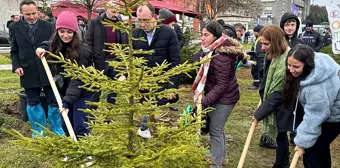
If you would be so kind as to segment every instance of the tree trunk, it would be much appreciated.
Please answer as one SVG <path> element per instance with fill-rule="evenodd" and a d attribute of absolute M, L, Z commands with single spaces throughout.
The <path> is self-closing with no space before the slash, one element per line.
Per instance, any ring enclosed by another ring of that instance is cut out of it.
<path fill-rule="evenodd" d="M 91 20 L 92 9 L 91 11 L 91 9 L 87 9 L 87 14 L 88 24 Z"/>

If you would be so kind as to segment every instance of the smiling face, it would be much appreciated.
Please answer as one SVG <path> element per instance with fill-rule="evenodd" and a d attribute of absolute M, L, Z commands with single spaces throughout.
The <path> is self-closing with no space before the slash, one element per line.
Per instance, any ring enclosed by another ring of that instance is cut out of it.
<path fill-rule="evenodd" d="M 61 40 L 65 43 L 70 43 L 72 41 L 74 34 L 74 32 L 73 31 L 69 29 L 65 29 L 61 28 L 62 29 L 58 29 L 58 34 Z"/>
<path fill-rule="evenodd" d="M 205 28 L 202 29 L 201 44 L 202 46 L 207 47 L 215 41 L 216 37 Z"/>
<path fill-rule="evenodd" d="M 291 56 L 289 58 L 288 56 L 287 64 L 289 71 L 294 77 L 297 77 L 301 76 L 302 72 L 303 74 L 304 63 L 303 63 Z"/>
<path fill-rule="evenodd" d="M 286 22 L 284 25 L 284 31 L 286 34 L 286 35 L 290 37 L 293 36 L 296 30 L 297 22 L 296 24 L 296 20 L 295 22 L 291 21 L 292 22 Z"/>

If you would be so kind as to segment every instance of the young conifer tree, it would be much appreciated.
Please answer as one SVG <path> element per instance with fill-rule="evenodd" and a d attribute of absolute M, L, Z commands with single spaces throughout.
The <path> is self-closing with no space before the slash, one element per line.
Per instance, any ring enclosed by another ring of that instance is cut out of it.
<path fill-rule="evenodd" d="M 164 123 L 158 122 L 149 122 L 148 125 L 153 131 L 153 136 L 149 139 L 143 139 L 137 135 L 137 130 L 140 125 L 140 120 L 142 116 L 146 116 L 157 115 L 164 111 L 170 105 L 156 106 L 157 99 L 166 98 L 168 93 L 180 94 L 186 89 L 169 89 L 162 91 L 157 91 L 161 88 L 160 83 L 166 83 L 170 82 L 170 77 L 175 75 L 186 74 L 192 70 L 196 70 L 203 61 L 190 64 L 186 62 L 171 69 L 168 69 L 169 64 L 165 62 L 155 67 L 146 67 L 147 60 L 138 55 L 150 54 L 154 51 L 148 51 L 134 50 L 132 45 L 134 40 L 145 40 L 132 38 L 133 23 L 132 14 L 133 10 L 143 3 L 143 0 L 121 0 L 121 3 L 117 3 L 120 13 L 129 17 L 128 22 L 120 22 L 114 23 L 107 21 L 103 22 L 106 26 L 110 26 L 123 32 L 128 34 L 129 44 L 106 44 L 110 46 L 109 52 L 116 57 L 119 61 L 112 61 L 108 63 L 119 72 L 114 81 L 103 74 L 103 71 L 98 71 L 92 67 L 80 67 L 69 60 L 65 59 L 61 56 L 50 54 L 58 60 L 54 62 L 62 63 L 65 68 L 65 77 L 81 80 L 84 84 L 81 88 L 93 91 L 98 91 L 106 93 L 117 92 L 117 100 L 116 104 L 112 104 L 105 102 L 88 102 L 89 105 L 96 106 L 96 109 L 84 109 L 84 111 L 89 113 L 93 116 L 90 123 L 92 134 L 81 138 L 75 143 L 71 138 L 64 136 L 58 136 L 54 134 L 46 129 L 47 136 L 33 139 L 23 136 L 13 129 L 10 133 L 18 138 L 11 142 L 22 146 L 29 150 L 36 152 L 45 157 L 51 160 L 56 167 L 77 167 L 91 161 L 93 167 L 110 167 L 129 168 L 133 167 L 142 168 L 153 168 L 164 167 L 169 168 L 184 167 L 207 167 L 208 163 L 204 160 L 207 149 L 201 146 L 199 142 L 199 130 L 202 126 L 202 122 L 194 122 L 187 124 L 186 119 L 192 121 L 196 119 L 189 115 L 179 118 L 177 127 L 173 127 Z M 116 80 L 123 75 L 127 78 L 122 81 Z M 62 161 L 65 156 L 69 157 L 67 161 Z M 140 92 L 142 90 L 148 90 L 148 93 Z M 142 98 L 146 100 L 141 103 Z M 181 124 L 186 122 L 185 126 Z"/>

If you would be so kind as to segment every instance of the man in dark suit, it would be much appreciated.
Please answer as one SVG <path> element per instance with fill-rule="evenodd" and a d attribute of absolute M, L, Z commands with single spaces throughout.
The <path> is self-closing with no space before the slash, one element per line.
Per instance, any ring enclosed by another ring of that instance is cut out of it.
<path fill-rule="evenodd" d="M 147 61 L 148 59 L 147 66 L 150 67 L 154 67 L 158 65 L 156 64 L 162 65 L 163 61 L 167 61 L 170 65 L 169 69 L 181 64 L 180 51 L 180 45 L 176 35 L 175 31 L 168 26 L 162 25 L 158 25 L 160 27 L 157 27 L 157 22 L 154 16 L 155 12 L 155 8 L 151 4 L 147 3 L 142 5 L 138 7 L 137 12 L 137 18 L 140 22 L 140 28 L 135 29 L 133 32 L 133 38 L 144 38 L 146 41 L 134 41 L 133 44 L 134 49 L 140 49 L 145 51 L 150 50 L 154 50 L 154 53 L 151 55 L 142 55 Z M 163 90 L 173 88 L 178 88 L 179 84 L 179 76 L 172 76 L 170 79 L 172 83 L 161 84 L 162 88 L 159 90 Z M 139 135 L 145 138 L 149 138 L 151 135 L 149 129 L 143 125 L 138 131 Z M 168 94 L 166 99 L 159 99 L 157 103 L 159 105 L 164 105 L 175 98 L 176 98 L 176 94 Z M 146 117 L 144 117 L 142 122 L 146 122 Z M 153 115 L 151 118 L 154 119 Z"/>
<path fill-rule="evenodd" d="M 113 27 L 104 26 L 103 21 L 109 21 L 115 23 L 122 21 L 122 19 L 117 10 L 119 7 L 112 1 L 107 2 L 113 7 L 111 8 L 107 8 L 106 12 L 94 19 L 90 21 L 86 37 L 86 41 L 93 55 L 93 60 L 95 68 L 99 70 L 104 70 L 104 74 L 110 78 L 115 80 L 117 73 L 112 66 L 109 66 L 109 61 L 116 61 L 117 59 L 108 52 L 104 52 L 105 49 L 110 50 L 108 46 L 104 43 L 109 43 L 128 44 L 128 38 L 126 33 L 124 33 L 117 29 L 113 31 Z M 106 99 L 108 103 L 115 104 L 116 100 L 116 92 L 108 94 Z M 98 102 L 100 97 L 100 93 L 96 93 L 93 97 L 92 101 Z"/>
<path fill-rule="evenodd" d="M 32 136 L 34 137 L 44 133 L 42 129 L 36 123 L 38 123 L 43 126 L 46 126 L 46 120 L 45 113 L 41 105 L 40 96 L 41 89 L 42 87 L 47 98 L 48 108 L 48 117 L 51 130 L 57 134 L 61 135 L 65 134 L 61 126 L 61 120 L 59 110 L 45 71 L 42 64 L 41 60 L 37 58 L 35 51 L 43 41 L 48 41 L 53 33 L 53 29 L 50 23 L 38 19 L 38 12 L 36 4 L 33 0 L 23 0 L 20 4 L 20 10 L 23 17 L 20 21 L 14 23 L 10 26 L 11 50 L 12 70 L 20 76 L 20 82 L 25 91 L 27 98 L 27 105 L 26 109 L 29 120 L 34 130 Z"/>

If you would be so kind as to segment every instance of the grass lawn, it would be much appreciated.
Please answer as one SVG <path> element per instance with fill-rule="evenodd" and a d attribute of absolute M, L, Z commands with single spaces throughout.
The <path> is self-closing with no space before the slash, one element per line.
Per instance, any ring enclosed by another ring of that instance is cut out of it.
<path fill-rule="evenodd" d="M 228 120 L 226 127 L 226 133 L 232 137 L 228 142 L 228 161 L 225 167 L 228 167 L 232 168 L 237 167 L 250 126 L 253 113 L 258 103 L 259 99 L 257 91 L 249 90 L 247 88 L 252 82 L 250 75 L 250 69 L 242 69 L 237 72 L 238 81 L 240 85 L 241 97 L 234 110 Z M 8 141 L 11 138 L 7 136 L 0 131 L 0 168 L 4 167 L 19 168 L 23 167 L 28 168 L 43 168 L 52 167 L 46 158 L 41 158 L 40 156 L 24 150 L 19 147 L 11 145 Z M 258 147 L 261 129 L 261 123 L 256 129 L 250 146 L 244 166 L 246 168 L 270 168 L 275 158 L 275 150 L 266 149 Z M 30 136 L 30 127 L 28 123 L 25 123 L 11 116 L 0 111 L 0 128 L 13 128 L 18 130 L 26 136 Z M 339 168 L 340 162 L 340 138 L 338 138 L 332 145 L 333 168 Z M 4 72 L 0 71 L 1 76 L 6 75 L 6 80 L 1 79 L 0 84 L 8 83 L 12 83 L 13 86 L 5 84 L 13 90 L 18 89 L 19 85 L 15 75 L 5 71 Z M 188 104 L 192 104 L 192 95 L 189 90 L 180 100 L 177 106 L 181 110 L 185 108 Z M 293 155 L 293 148 L 291 148 L 291 152 Z M 301 167 L 301 160 L 299 163 L 299 167 Z M 191 86 L 182 86 L 186 88 Z M 178 116 L 178 112 L 174 115 Z"/>
<path fill-rule="evenodd" d="M 244 43 L 246 44 L 242 44 L 245 50 L 251 50 L 252 44 L 253 43 Z"/>
<path fill-rule="evenodd" d="M 0 71 L 0 77 L 1 75 L 0 82 L 0 102 L 4 101 L 11 102 L 18 100 L 18 96 L 16 94 L 20 89 L 20 80 L 18 75 L 14 73 L 13 74 L 10 70 L 6 70 L 4 71 Z"/>
<path fill-rule="evenodd" d="M 0 65 L 7 64 L 11 64 L 11 61 L 9 57 L 9 54 L 0 54 Z"/>

